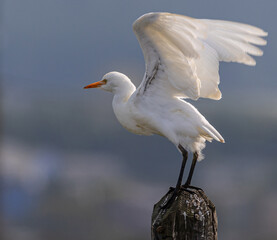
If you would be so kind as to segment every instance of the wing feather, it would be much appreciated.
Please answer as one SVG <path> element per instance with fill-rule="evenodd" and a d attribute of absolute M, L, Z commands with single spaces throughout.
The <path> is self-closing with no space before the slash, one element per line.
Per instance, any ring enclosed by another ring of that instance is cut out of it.
<path fill-rule="evenodd" d="M 216 99 L 221 99 L 221 93 L 218 87 L 220 81 L 219 74 L 219 61 L 235 62 L 242 63 L 249 65 L 256 65 L 255 60 L 249 55 L 261 56 L 264 51 L 253 45 L 265 45 L 266 41 L 262 38 L 268 34 L 261 29 L 250 25 L 239 23 L 219 20 L 197 19 L 175 14 L 165 13 L 148 13 L 136 20 L 133 25 L 134 31 L 142 48 L 146 64 L 146 71 L 145 76 L 140 86 L 137 91 L 145 93 L 148 88 L 155 85 L 156 88 L 168 95 L 194 99 L 195 100 L 201 97 Z M 151 84 L 146 82 L 151 78 Z"/>

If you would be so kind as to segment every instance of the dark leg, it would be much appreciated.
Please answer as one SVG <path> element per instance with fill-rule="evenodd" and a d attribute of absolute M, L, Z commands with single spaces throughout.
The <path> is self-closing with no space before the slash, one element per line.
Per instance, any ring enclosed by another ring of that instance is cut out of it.
<path fill-rule="evenodd" d="M 185 188 L 190 186 L 192 177 L 193 175 L 196 163 L 197 162 L 198 154 L 196 151 L 193 155 L 193 158 L 190 170 L 189 175 L 184 186 Z"/>
<path fill-rule="evenodd" d="M 188 156 L 188 152 L 179 144 L 178 148 L 179 148 L 182 153 L 183 157 L 183 159 L 179 175 L 175 190 L 176 191 L 178 192 L 180 189 L 182 183 L 183 175 L 184 171 Z"/>
<path fill-rule="evenodd" d="M 170 198 L 161 208 L 164 209 L 170 206 L 175 199 L 181 187 L 183 175 L 184 171 L 188 156 L 188 153 L 179 143 L 178 147 L 182 153 L 183 159 L 179 175 L 178 180 L 176 186 L 176 187 L 173 192 L 171 197 Z"/>

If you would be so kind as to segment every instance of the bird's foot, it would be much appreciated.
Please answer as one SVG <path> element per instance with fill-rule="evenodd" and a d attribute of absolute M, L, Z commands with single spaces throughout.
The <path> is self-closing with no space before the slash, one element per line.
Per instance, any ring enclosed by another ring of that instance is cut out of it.
<path fill-rule="evenodd" d="M 170 187 L 170 188 L 167 194 L 171 194 L 169 193 L 172 192 L 172 195 L 167 197 L 169 198 L 167 199 L 166 199 L 164 203 L 160 206 L 160 209 L 166 209 L 170 207 L 175 200 L 178 195 L 180 192 L 180 188 L 176 189 L 177 188 Z"/>
<path fill-rule="evenodd" d="M 183 189 L 189 191 L 188 189 L 193 189 L 202 191 L 204 190 L 198 187 L 187 184 L 185 184 L 180 187 Z"/>
<path fill-rule="evenodd" d="M 187 184 L 183 185 L 177 189 L 177 188 L 170 187 L 168 193 L 166 194 L 171 194 L 169 193 L 173 192 L 171 196 L 166 199 L 166 200 L 160 207 L 161 209 L 165 209 L 169 208 L 176 199 L 180 193 L 181 191 L 185 191 L 191 194 L 192 194 L 196 193 L 188 189 L 190 188 L 204 191 L 201 189 L 193 186 L 185 185 Z"/>

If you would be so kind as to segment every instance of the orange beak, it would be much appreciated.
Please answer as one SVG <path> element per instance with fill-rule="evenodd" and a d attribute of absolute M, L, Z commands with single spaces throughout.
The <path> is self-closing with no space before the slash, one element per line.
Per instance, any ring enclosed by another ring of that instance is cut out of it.
<path fill-rule="evenodd" d="M 107 81 L 106 80 L 103 80 L 96 82 L 88 85 L 83 88 L 85 89 L 92 88 L 96 88 L 101 87 L 101 86 L 106 84 Z"/>

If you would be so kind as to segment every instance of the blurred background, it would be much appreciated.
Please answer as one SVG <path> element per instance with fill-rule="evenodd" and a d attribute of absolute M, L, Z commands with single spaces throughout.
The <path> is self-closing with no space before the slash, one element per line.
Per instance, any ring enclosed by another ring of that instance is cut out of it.
<path fill-rule="evenodd" d="M 204 151 L 206 159 L 198 164 L 192 184 L 202 187 L 216 206 L 219 220 L 219 238 L 226 240 L 243 239 L 258 240 L 277 239 L 277 163 L 276 159 L 277 139 L 277 83 L 276 79 L 277 45 L 276 16 L 277 0 L 235 0 L 231 1 L 209 0 L 174 0 L 142 0 L 138 1 L 122 0 L 63 0 L 24 0 L 2 1 L 0 7 L 1 91 L 1 155 L 0 186 L 1 202 L 0 223 L 0 239 L 7 240 L 86 239 L 139 240 L 150 239 L 150 225 L 153 205 L 176 183 L 181 160 L 180 154 L 168 140 L 158 136 L 136 136 L 123 129 L 114 116 L 111 104 L 112 94 L 98 90 L 82 90 L 83 86 L 101 79 L 106 72 L 116 70 L 127 74 L 138 87 L 144 73 L 144 62 L 141 50 L 132 30 L 132 22 L 144 13 L 152 11 L 165 11 L 187 15 L 192 17 L 231 20 L 252 24 L 269 32 L 268 45 L 263 48 L 265 56 L 257 58 L 257 67 L 222 63 L 220 67 L 222 100 L 218 101 L 203 99 L 193 103 L 199 110 L 225 138 L 227 144 L 209 143 Z"/>

